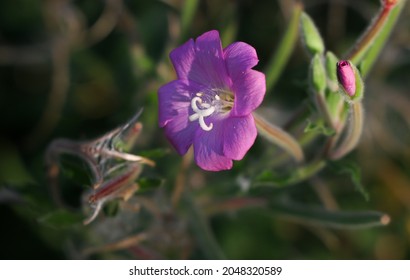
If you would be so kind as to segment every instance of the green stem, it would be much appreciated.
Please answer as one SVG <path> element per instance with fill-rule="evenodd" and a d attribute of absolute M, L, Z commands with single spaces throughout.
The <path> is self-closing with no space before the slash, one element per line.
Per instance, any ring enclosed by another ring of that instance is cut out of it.
<path fill-rule="evenodd" d="M 293 49 L 297 41 L 298 36 L 299 24 L 300 17 L 302 9 L 302 4 L 298 2 L 294 4 L 293 12 L 289 24 L 277 49 L 273 57 L 267 66 L 265 71 L 266 75 L 266 91 L 269 92 L 274 86 L 283 70 L 285 65 L 288 60 Z"/>
<path fill-rule="evenodd" d="M 372 46 L 366 54 L 362 61 L 360 65 L 360 71 L 363 78 L 368 74 L 374 63 L 384 46 L 398 18 L 402 11 L 405 4 L 406 0 L 401 0 L 391 11 L 387 20 L 384 25 L 382 29 L 374 40 Z"/>
<path fill-rule="evenodd" d="M 393 13 L 397 15 L 392 18 L 397 18 L 399 12 L 404 5 L 405 0 L 403 0 L 393 8 L 393 9 L 387 6 L 383 6 L 373 22 L 366 31 L 359 39 L 355 44 L 355 46 L 350 52 L 347 56 L 347 59 L 352 61 L 356 66 L 360 63 L 370 48 L 373 47 L 375 39 L 381 36 L 381 33 L 386 33 L 383 42 L 386 39 L 388 34 L 390 34 L 391 29 L 395 20 L 391 20 L 390 26 L 387 31 L 383 30 L 387 27 L 385 25 Z"/>
<path fill-rule="evenodd" d="M 196 203 L 194 199 L 187 189 L 184 193 L 184 199 L 187 205 L 188 212 L 190 216 L 191 225 L 200 247 L 206 256 L 207 259 L 226 259 L 221 249 L 217 243 L 210 227 L 209 223 L 204 216 L 201 210 Z"/>

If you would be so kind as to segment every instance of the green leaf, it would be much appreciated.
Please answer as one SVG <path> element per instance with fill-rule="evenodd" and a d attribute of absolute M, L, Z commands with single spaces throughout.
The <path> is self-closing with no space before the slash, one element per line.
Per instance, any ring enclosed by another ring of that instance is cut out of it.
<path fill-rule="evenodd" d="M 360 166 L 356 163 L 352 161 L 348 160 L 344 160 L 340 161 L 335 161 L 330 163 L 329 166 L 331 168 L 340 174 L 344 174 L 349 175 L 354 185 L 356 190 L 363 196 L 366 201 L 369 201 L 370 197 L 368 192 L 365 188 L 362 183 Z"/>
<path fill-rule="evenodd" d="M 390 223 L 390 218 L 387 214 L 375 211 L 331 211 L 318 207 L 313 207 L 305 205 L 290 203 L 280 203 L 273 202 L 269 206 L 273 213 L 278 215 L 282 215 L 298 221 L 316 224 L 327 227 L 343 229 L 359 229 L 386 225 Z"/>
<path fill-rule="evenodd" d="M 84 217 L 81 214 L 67 211 L 67 210 L 62 209 L 58 209 L 58 210 L 49 213 L 42 216 L 38 218 L 38 222 L 52 228 L 57 229 L 62 229 L 82 224 L 82 221 Z"/>
<path fill-rule="evenodd" d="M 286 175 L 280 174 L 270 170 L 263 171 L 260 175 L 256 177 L 252 183 L 252 188 L 269 187 L 273 187 L 275 188 L 280 187 L 284 187 L 296 184 L 301 182 L 307 179 L 321 171 L 325 167 L 326 163 L 325 161 L 314 161 L 307 165 L 300 167 L 296 169 L 291 173 Z"/>
<path fill-rule="evenodd" d="M 158 178 L 152 178 L 144 177 L 137 180 L 137 182 L 140 188 L 139 190 L 142 191 L 148 191 L 157 188 L 161 186 L 163 182 L 163 180 Z"/>
<path fill-rule="evenodd" d="M 166 148 L 159 148 L 150 150 L 139 151 L 138 155 L 140 155 L 140 156 L 152 159 L 159 158 L 163 157 L 170 153 L 170 150 Z"/>
<path fill-rule="evenodd" d="M 336 134 L 335 130 L 326 126 L 325 125 L 323 121 L 321 120 L 315 122 L 311 122 L 308 118 L 307 120 L 307 124 L 304 130 L 305 133 L 313 132 L 327 136 L 332 136 Z"/>
<path fill-rule="evenodd" d="M 284 175 L 274 171 L 270 170 L 265 170 L 255 178 L 254 182 L 254 186 L 259 187 L 267 185 L 276 187 L 280 187 L 287 186 L 292 180 L 293 175 L 291 174 Z"/>
<path fill-rule="evenodd" d="M 104 206 L 103 211 L 105 215 L 109 217 L 113 217 L 118 213 L 119 209 L 119 200 L 111 200 L 113 201 L 108 201 Z"/>
<path fill-rule="evenodd" d="M 304 12 L 302 12 L 301 17 L 301 22 L 300 20 L 301 25 L 301 29 L 302 41 L 307 49 L 311 55 L 319 54 L 323 54 L 325 48 L 323 40 L 318 30 L 318 29 L 309 15 L 308 15 Z"/>
<path fill-rule="evenodd" d="M 74 155 L 65 154 L 60 157 L 61 178 L 68 178 L 71 182 L 75 182 L 82 185 L 87 185 L 92 184 L 90 174 L 90 169 L 85 165 L 83 161 Z"/>
<path fill-rule="evenodd" d="M 16 187 L 20 187 L 31 184 L 36 182 L 26 168 L 17 149 L 13 144 L 8 141 L 0 139 L 0 183 L 4 183 L 8 185 Z"/>

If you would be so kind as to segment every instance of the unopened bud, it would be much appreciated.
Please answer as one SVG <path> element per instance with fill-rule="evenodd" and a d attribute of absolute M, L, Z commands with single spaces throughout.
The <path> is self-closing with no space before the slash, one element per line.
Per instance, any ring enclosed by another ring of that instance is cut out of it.
<path fill-rule="evenodd" d="M 316 53 L 312 59 L 310 69 L 310 81 L 312 88 L 313 86 L 314 91 L 320 94 L 324 94 L 326 87 L 326 72 L 322 62 L 321 55 L 317 54 Z"/>
<path fill-rule="evenodd" d="M 323 53 L 325 48 L 324 45 L 323 40 L 319 32 L 312 19 L 306 13 L 302 12 L 300 19 L 301 25 L 301 33 L 303 41 L 309 53 L 313 55 L 318 53 L 322 54 Z"/>
<path fill-rule="evenodd" d="M 328 51 L 326 54 L 326 61 L 325 66 L 326 64 L 326 70 L 329 80 L 329 87 L 332 91 L 336 92 L 338 89 L 337 67 L 338 58 L 332 53 L 333 52 Z"/>
<path fill-rule="evenodd" d="M 362 79 L 358 70 L 350 61 L 342 60 L 337 63 L 337 71 L 336 71 L 339 84 L 344 93 L 345 98 L 349 102 L 356 102 L 360 100 L 363 96 L 364 88 Z"/>
<path fill-rule="evenodd" d="M 354 70 L 351 65 L 349 61 L 343 60 L 337 63 L 337 74 L 338 80 L 340 84 L 346 93 L 351 97 L 355 96 L 356 90 L 356 82 Z"/>

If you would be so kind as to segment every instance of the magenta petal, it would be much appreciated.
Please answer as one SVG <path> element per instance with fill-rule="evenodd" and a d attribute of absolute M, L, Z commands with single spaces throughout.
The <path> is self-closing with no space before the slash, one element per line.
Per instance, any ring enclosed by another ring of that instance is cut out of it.
<path fill-rule="evenodd" d="M 257 131 L 253 116 L 250 114 L 244 117 L 231 118 L 224 120 L 223 150 L 223 154 L 227 157 L 236 160 L 241 160 L 254 143 L 257 135 Z"/>
<path fill-rule="evenodd" d="M 233 82 L 232 89 L 235 95 L 235 102 L 233 108 L 231 112 L 231 116 L 245 116 L 249 114 L 254 110 L 262 103 L 266 90 L 266 84 L 265 75 L 258 71 L 252 69 L 241 73 L 237 77 Z"/>
<path fill-rule="evenodd" d="M 158 102 L 159 108 L 158 112 L 159 116 L 159 123 L 160 127 L 163 127 L 176 116 L 183 114 L 188 115 L 191 105 L 191 99 L 196 93 L 205 91 L 207 89 L 205 87 L 188 80 L 175 80 L 165 85 L 158 90 Z"/>
<path fill-rule="evenodd" d="M 165 132 L 167 138 L 175 149 L 181 155 L 185 154 L 193 143 L 195 132 L 198 128 L 198 122 L 191 122 L 187 121 L 187 115 L 182 114 L 173 118 L 164 128 Z"/>
<path fill-rule="evenodd" d="M 230 85 L 230 80 L 228 76 L 223 55 L 222 47 L 218 31 L 210 31 L 198 37 L 195 43 L 195 57 L 192 63 L 191 70 L 188 74 L 189 79 L 201 84 L 206 85 L 211 88 L 225 88 Z"/>
<path fill-rule="evenodd" d="M 233 80 L 237 80 L 237 78 L 242 72 L 252 68 L 258 63 L 258 59 L 256 51 L 253 47 L 243 42 L 234 42 L 224 49 L 224 55 L 229 75 Z"/>
<path fill-rule="evenodd" d="M 213 30 L 205 33 L 197 38 L 196 43 L 191 39 L 181 46 L 177 48 L 170 53 L 170 57 L 179 79 L 188 79 L 213 88 L 226 88 L 230 80 L 227 73 L 223 54 L 221 42 L 218 31 Z"/>
<path fill-rule="evenodd" d="M 188 86 L 184 83 L 179 80 L 175 80 L 163 86 L 158 90 L 159 122 L 160 127 L 163 127 L 176 116 L 183 114 L 187 115 L 190 105 L 190 93 L 184 89 Z"/>
<path fill-rule="evenodd" d="M 192 82 L 184 80 L 175 80 L 161 87 L 158 92 L 159 114 L 159 124 L 161 127 L 165 127 L 166 136 L 175 148 L 180 154 L 185 154 L 192 143 L 195 132 L 198 128 L 198 122 L 189 122 L 189 116 L 192 112 L 190 110 L 191 100 L 191 96 L 200 91 L 204 88 Z"/>
<path fill-rule="evenodd" d="M 191 70 L 192 64 L 195 57 L 195 50 L 194 41 L 195 40 L 191 39 L 185 43 L 181 46 L 173 50 L 170 54 L 170 58 L 177 74 L 178 79 L 187 79 L 189 74 Z"/>
<path fill-rule="evenodd" d="M 196 162 L 198 166 L 205 170 L 212 171 L 228 170 L 232 168 L 232 160 L 228 158 L 222 154 L 223 144 L 221 140 L 223 139 L 224 128 L 222 125 L 223 121 L 209 118 L 209 122 L 215 124 L 212 130 L 208 132 L 201 130 L 203 129 L 198 128 L 194 141 L 194 157 Z"/>
<path fill-rule="evenodd" d="M 194 144 L 194 151 L 196 164 L 201 168 L 208 171 L 218 171 L 227 170 L 231 169 L 233 165 L 232 160 L 224 156 L 216 154 L 210 147 L 203 143 Z"/>

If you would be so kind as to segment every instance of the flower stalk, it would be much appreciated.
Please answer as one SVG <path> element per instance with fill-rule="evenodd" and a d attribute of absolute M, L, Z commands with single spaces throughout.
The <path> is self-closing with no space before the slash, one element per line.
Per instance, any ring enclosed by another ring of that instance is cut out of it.
<path fill-rule="evenodd" d="M 382 6 L 379 13 L 376 16 L 373 22 L 367 30 L 358 40 L 354 45 L 354 46 L 351 50 L 346 56 L 349 60 L 351 60 L 354 64 L 358 64 L 372 45 L 374 41 L 377 36 L 382 30 L 385 24 L 388 19 L 393 7 L 397 4 L 398 1 L 394 1 L 382 0 Z"/>

